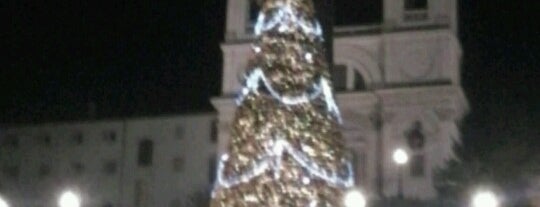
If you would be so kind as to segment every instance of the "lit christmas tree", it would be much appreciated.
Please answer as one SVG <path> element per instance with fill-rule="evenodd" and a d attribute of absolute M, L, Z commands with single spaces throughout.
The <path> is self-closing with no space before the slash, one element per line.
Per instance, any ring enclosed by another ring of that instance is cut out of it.
<path fill-rule="evenodd" d="M 344 192 L 354 185 L 351 163 L 344 146 L 344 141 L 339 130 L 341 118 L 333 97 L 329 74 L 323 46 L 322 30 L 316 18 L 312 0 L 265 0 L 255 28 L 257 39 L 253 46 L 254 56 L 250 69 L 246 72 L 244 86 L 237 101 L 239 105 L 233 123 L 229 152 L 221 157 L 211 207 L 336 207 L 344 205 L 343 200 Z"/>

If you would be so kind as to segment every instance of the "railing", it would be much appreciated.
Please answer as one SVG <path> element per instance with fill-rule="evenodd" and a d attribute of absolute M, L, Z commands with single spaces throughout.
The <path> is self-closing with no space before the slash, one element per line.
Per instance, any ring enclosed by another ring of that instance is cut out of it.
<path fill-rule="evenodd" d="M 428 19 L 428 11 L 426 10 L 413 10 L 409 11 L 405 11 L 403 19 L 408 22 L 421 21 L 429 20 Z"/>
<path fill-rule="evenodd" d="M 417 82 L 392 83 L 378 84 L 371 85 L 369 88 L 346 89 L 336 89 L 335 92 L 341 94 L 348 93 L 367 92 L 371 90 L 369 89 L 385 89 L 406 88 L 424 87 L 435 86 L 450 86 L 453 84 L 451 80 L 443 79 L 439 79 L 441 80 L 436 80 Z"/>
<path fill-rule="evenodd" d="M 361 35 L 379 34 L 384 33 L 399 32 L 419 30 L 428 30 L 443 29 L 450 28 L 450 24 L 445 18 L 440 20 L 432 23 L 428 23 L 420 25 L 406 26 L 390 26 L 382 24 L 361 25 L 353 26 L 336 26 L 334 29 L 334 35 L 337 37 Z M 233 32 L 225 34 L 225 39 L 226 43 L 230 44 L 243 43 L 247 43 L 251 42 L 255 39 L 255 35 L 251 32 L 239 33 L 234 33 Z M 416 16 L 422 16 L 421 13 L 426 13 L 422 11 L 418 12 L 414 11 L 410 11 L 405 14 Z"/>
<path fill-rule="evenodd" d="M 338 36 L 340 35 L 355 34 L 361 34 L 378 33 L 382 32 L 382 26 L 379 24 L 375 25 L 370 25 L 350 26 L 343 26 L 335 27 L 334 30 L 334 34 Z"/>

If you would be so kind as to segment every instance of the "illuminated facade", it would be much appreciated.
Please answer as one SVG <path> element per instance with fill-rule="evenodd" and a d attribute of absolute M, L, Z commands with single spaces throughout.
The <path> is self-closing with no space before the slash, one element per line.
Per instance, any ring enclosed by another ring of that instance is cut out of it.
<path fill-rule="evenodd" d="M 383 15 L 374 22 L 367 22 L 356 18 L 355 14 L 362 11 L 347 9 L 351 19 L 341 18 L 334 30 L 334 67 L 331 73 L 339 107 L 344 120 L 343 131 L 355 158 L 356 183 L 375 196 L 379 195 L 388 197 L 397 196 L 398 168 L 391 158 L 392 151 L 401 147 L 407 149 L 411 157 L 404 174 L 404 193 L 407 198 L 431 199 L 436 196 L 432 178 L 433 170 L 444 165 L 445 161 L 453 157 L 452 144 L 460 141 L 457 123 L 465 114 L 468 109 L 468 104 L 460 84 L 461 47 L 457 35 L 457 5 L 455 0 L 439 0 L 435 1 L 419 0 L 388 0 L 375 2 Z M 219 128 L 218 153 L 224 153 L 228 142 L 230 122 L 233 118 L 235 107 L 234 98 L 241 86 L 238 80 L 247 67 L 249 58 L 252 54 L 250 44 L 253 39 L 253 24 L 257 14 L 257 5 L 247 0 L 229 0 L 228 4 L 225 41 L 221 46 L 224 54 L 222 96 L 212 99 L 213 103 L 218 112 Z M 336 5 L 336 13 L 340 13 L 341 9 L 345 10 L 347 5 Z"/>

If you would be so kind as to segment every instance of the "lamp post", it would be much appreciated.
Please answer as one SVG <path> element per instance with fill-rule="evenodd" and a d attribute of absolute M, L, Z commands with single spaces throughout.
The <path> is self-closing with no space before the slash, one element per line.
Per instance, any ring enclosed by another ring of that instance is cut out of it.
<path fill-rule="evenodd" d="M 479 191 L 473 195 L 471 207 L 498 207 L 499 205 L 499 200 L 495 194 L 496 193 L 494 193 L 490 191 Z"/>
<path fill-rule="evenodd" d="M 365 207 L 367 203 L 366 199 L 363 193 L 360 191 L 356 189 L 353 189 L 346 193 L 344 200 L 345 207 Z"/>
<path fill-rule="evenodd" d="M 395 150 L 393 154 L 393 159 L 395 163 L 396 163 L 399 169 L 398 170 L 398 198 L 402 200 L 404 198 L 403 193 L 403 165 L 407 164 L 407 163 L 409 159 L 407 152 L 403 149 L 399 148 L 400 149 Z"/>
<path fill-rule="evenodd" d="M 60 207 L 80 207 L 81 203 L 81 200 L 79 195 L 71 191 L 65 191 L 60 197 L 58 202 L 59 206 Z"/>
<path fill-rule="evenodd" d="M 7 201 L 1 196 L 0 197 L 0 207 L 9 207 L 9 205 Z"/>

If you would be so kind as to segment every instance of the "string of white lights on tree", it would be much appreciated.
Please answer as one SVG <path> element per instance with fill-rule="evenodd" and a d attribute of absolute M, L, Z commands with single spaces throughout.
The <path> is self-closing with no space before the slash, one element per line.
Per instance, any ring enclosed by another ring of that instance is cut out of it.
<path fill-rule="evenodd" d="M 324 180 L 334 185 L 341 187 L 350 187 L 354 185 L 354 180 L 352 176 L 352 166 L 350 162 L 344 162 L 345 173 L 341 172 L 335 172 L 329 171 L 311 161 L 306 155 L 299 151 L 294 149 L 289 142 L 278 136 L 273 144 L 271 149 L 267 149 L 267 156 L 254 166 L 249 171 L 238 176 L 230 176 L 226 179 L 223 174 L 224 170 L 224 162 L 228 161 L 230 155 L 226 154 L 222 155 L 218 168 L 217 183 L 219 186 L 226 187 L 232 187 L 248 181 L 264 173 L 268 170 L 273 170 L 275 178 L 279 178 L 279 173 L 281 169 L 281 163 L 284 153 L 288 153 L 297 162 L 304 168 L 308 170 L 308 173 Z M 306 184 L 310 182 L 310 178 L 305 177 L 301 180 Z"/>
<path fill-rule="evenodd" d="M 228 152 L 222 155 L 218 162 L 217 177 L 212 194 L 212 207 L 271 206 L 312 207 L 321 206 L 336 207 L 342 204 L 342 193 L 354 185 L 353 169 L 339 129 L 342 118 L 333 96 L 332 87 L 323 50 L 322 27 L 315 18 L 311 0 L 264 0 L 263 8 L 254 27 L 254 32 L 258 39 L 252 47 L 255 57 L 243 80 L 243 85 L 236 100 L 238 106 L 231 130 L 231 139 Z"/>
<path fill-rule="evenodd" d="M 306 92 L 299 96 L 288 96 L 280 95 L 271 85 L 260 68 L 257 68 L 248 76 L 246 82 L 246 86 L 241 90 L 241 94 L 237 100 L 237 103 L 239 106 L 246 96 L 250 93 L 258 93 L 257 89 L 259 89 L 259 83 L 262 81 L 267 90 L 269 91 L 272 96 L 286 105 L 296 105 L 306 103 L 319 97 L 323 95 L 326 103 L 328 112 L 332 113 L 336 117 L 340 123 L 342 123 L 342 119 L 338 108 L 336 103 L 332 96 L 332 91 L 328 81 L 326 78 L 321 78 L 318 84 L 313 86 L 313 92 L 309 93 Z"/>
<path fill-rule="evenodd" d="M 268 170 L 272 170 L 277 176 L 281 168 L 281 161 L 285 152 L 289 154 L 302 166 L 307 169 L 309 173 L 335 185 L 345 187 L 351 187 L 354 183 L 352 176 L 352 168 L 349 163 L 345 163 L 348 173 L 344 176 L 340 176 L 338 172 L 329 172 L 308 159 L 302 152 L 294 149 L 287 141 L 282 138 L 276 138 L 275 142 L 272 149 L 267 150 L 267 156 L 248 171 L 241 175 L 224 178 L 224 164 L 229 158 L 228 154 L 222 155 L 218 168 L 217 185 L 224 187 L 231 187 L 248 181 Z M 271 85 L 261 69 L 257 68 L 247 76 L 245 85 L 241 91 L 240 96 L 237 100 L 238 106 L 249 93 L 258 93 L 259 83 L 262 82 L 271 95 L 285 105 L 296 105 L 308 102 L 321 96 L 324 96 L 328 112 L 332 113 L 341 123 L 342 119 L 340 115 L 339 110 L 332 96 L 331 88 L 326 78 L 321 78 L 318 84 L 313 86 L 313 92 L 309 93 L 305 93 L 299 96 L 288 96 L 280 95 Z M 259 35 L 263 32 L 268 31 L 278 26 L 280 32 L 286 32 L 294 29 L 299 26 L 307 34 L 311 34 L 322 38 L 322 33 L 319 23 L 300 18 L 289 5 L 280 3 L 275 10 L 276 14 L 270 19 L 266 19 L 265 13 L 260 13 L 258 20 L 255 26 L 255 34 Z M 304 56 L 310 61 L 312 55 L 308 53 Z M 257 53 L 261 52 L 258 47 L 254 47 L 254 51 Z M 295 24 L 284 24 L 290 22 Z"/>
<path fill-rule="evenodd" d="M 322 39 L 322 29 L 320 25 L 317 21 L 304 18 L 300 15 L 289 5 L 282 2 L 278 2 L 275 8 L 272 9 L 272 15 L 267 15 L 261 12 L 258 17 L 257 21 L 255 25 L 254 30 L 255 35 L 260 35 L 264 32 L 277 28 L 279 32 L 284 32 L 296 30 L 299 26 L 305 34 L 317 36 L 317 37 Z"/>

